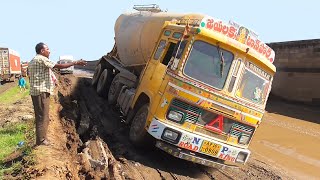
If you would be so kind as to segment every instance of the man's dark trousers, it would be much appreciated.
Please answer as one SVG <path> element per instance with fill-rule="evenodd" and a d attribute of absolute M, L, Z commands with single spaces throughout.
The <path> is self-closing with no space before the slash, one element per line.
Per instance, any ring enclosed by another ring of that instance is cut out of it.
<path fill-rule="evenodd" d="M 47 140 L 47 131 L 49 123 L 49 112 L 50 98 L 50 94 L 45 92 L 41 93 L 39 94 L 41 95 L 35 96 L 31 96 L 34 108 L 36 124 L 36 144 L 39 145 L 45 140 Z"/>

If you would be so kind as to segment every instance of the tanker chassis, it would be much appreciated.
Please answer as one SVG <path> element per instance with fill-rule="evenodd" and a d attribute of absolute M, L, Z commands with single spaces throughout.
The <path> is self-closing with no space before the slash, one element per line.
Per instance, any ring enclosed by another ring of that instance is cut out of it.
<path fill-rule="evenodd" d="M 134 7 L 139 12 L 120 15 L 115 24 L 115 44 L 111 52 L 101 58 L 96 67 L 92 82 L 99 95 L 106 97 L 108 103 L 119 107 L 130 127 L 129 138 L 135 145 L 142 146 L 152 141 L 155 146 L 178 158 L 209 166 L 225 165 L 232 166 L 243 164 L 248 160 L 250 153 L 248 147 L 257 128 L 261 122 L 272 81 L 276 69 L 272 63 L 275 56 L 274 51 L 264 43 L 260 41 L 254 32 L 233 22 L 226 23 L 218 19 L 200 14 L 174 14 L 166 12 L 159 12 L 156 7 Z"/>

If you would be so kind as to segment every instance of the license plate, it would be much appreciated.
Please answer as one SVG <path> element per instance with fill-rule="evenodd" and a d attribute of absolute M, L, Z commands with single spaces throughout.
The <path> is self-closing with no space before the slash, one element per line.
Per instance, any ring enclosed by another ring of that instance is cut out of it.
<path fill-rule="evenodd" d="M 217 156 L 220 150 L 221 146 L 222 145 L 217 144 L 204 140 L 200 149 L 200 152 L 202 152 L 209 155 L 213 156 Z"/>

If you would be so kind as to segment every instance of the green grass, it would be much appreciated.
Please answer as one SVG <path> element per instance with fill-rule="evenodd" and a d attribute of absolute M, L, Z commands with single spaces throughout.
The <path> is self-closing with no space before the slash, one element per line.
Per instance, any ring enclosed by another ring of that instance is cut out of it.
<path fill-rule="evenodd" d="M 11 124 L 4 128 L 0 128 L 0 140 L 1 138 L 0 145 L 0 162 L 7 156 L 11 153 L 16 149 L 17 145 L 20 141 L 25 141 L 25 135 L 27 127 L 28 126 L 24 123 L 20 123 L 16 124 Z"/>
<path fill-rule="evenodd" d="M 4 104 L 8 104 L 13 103 L 23 98 L 28 95 L 29 95 L 29 89 L 27 89 L 24 91 L 20 92 L 20 88 L 18 86 L 14 86 L 16 87 L 11 88 L 4 92 L 5 93 L 0 94 L 0 102 Z"/>
<path fill-rule="evenodd" d="M 25 161 L 29 164 L 33 162 L 32 149 L 33 142 L 35 138 L 34 124 L 34 120 L 29 120 L 31 121 L 15 123 L 7 124 L 4 127 L 0 128 L 0 179 L 7 179 L 8 175 L 16 174 L 21 172 L 23 165 Z M 11 88 L 0 94 L 0 103 L 5 105 L 14 103 L 20 100 L 29 95 L 29 84 L 27 80 L 27 86 L 25 91 L 20 92 L 20 89 L 17 84 L 16 86 Z M 22 155 L 24 160 L 23 162 L 18 160 L 10 159 L 14 161 L 4 164 L 8 157 L 14 158 L 13 153 L 19 156 Z M 18 142 L 23 141 L 25 142 L 22 147 L 18 147 Z"/>
<path fill-rule="evenodd" d="M 0 145 L 0 179 L 3 179 L 5 176 L 5 174 L 10 174 L 12 173 L 21 171 L 22 165 L 21 161 L 17 161 L 13 162 L 12 163 L 11 165 L 6 167 L 4 164 L 4 161 L 6 157 L 17 150 L 17 148 L 20 148 L 23 153 L 25 157 L 24 158 L 32 153 L 32 148 L 31 146 L 33 143 L 35 135 L 34 136 L 33 120 L 32 120 L 28 122 L 24 122 L 9 124 L 2 128 L 0 128 L 0 140 L 1 138 Z M 25 142 L 23 146 L 22 147 L 18 147 L 18 145 L 17 145 L 20 141 L 24 141 Z"/>

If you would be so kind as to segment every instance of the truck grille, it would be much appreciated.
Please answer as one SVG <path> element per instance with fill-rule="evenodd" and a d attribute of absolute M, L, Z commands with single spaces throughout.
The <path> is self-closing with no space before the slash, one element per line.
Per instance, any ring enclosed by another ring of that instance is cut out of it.
<path fill-rule="evenodd" d="M 250 136 L 251 136 L 254 130 L 254 128 L 243 124 L 237 123 L 233 123 L 233 124 L 230 130 L 230 134 L 234 136 L 239 137 L 244 133 Z"/>
<path fill-rule="evenodd" d="M 202 110 L 202 109 L 184 102 L 177 99 L 174 99 L 172 102 L 171 106 L 180 110 L 181 112 L 182 110 L 185 114 L 185 116 L 184 120 L 195 122 L 196 122 L 201 114 Z"/>
<path fill-rule="evenodd" d="M 225 141 L 229 135 L 239 138 L 244 134 L 250 137 L 250 139 L 254 131 L 254 127 L 244 124 L 230 118 L 228 118 L 226 114 L 222 114 L 219 116 L 223 115 L 223 131 L 220 133 L 215 132 L 211 131 L 204 127 L 206 126 L 211 122 L 218 117 L 220 113 L 219 114 L 200 108 L 182 101 L 177 99 L 174 99 L 171 103 L 170 107 L 168 112 L 172 110 L 177 111 L 183 114 L 182 120 L 178 123 L 182 124 L 186 121 L 187 121 L 198 124 L 194 131 L 204 134 L 220 139 Z M 217 128 L 219 127 L 215 124 L 214 123 L 213 127 Z"/>

